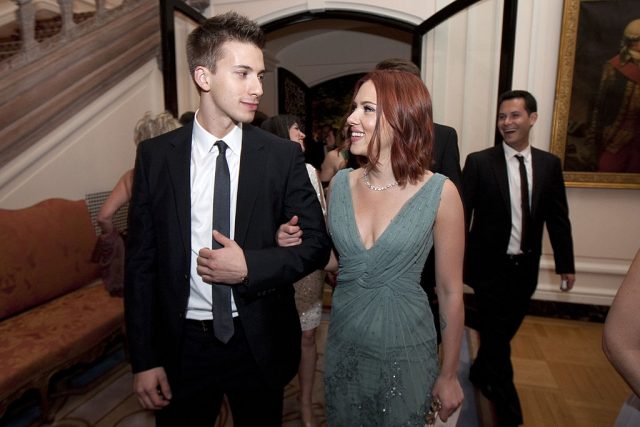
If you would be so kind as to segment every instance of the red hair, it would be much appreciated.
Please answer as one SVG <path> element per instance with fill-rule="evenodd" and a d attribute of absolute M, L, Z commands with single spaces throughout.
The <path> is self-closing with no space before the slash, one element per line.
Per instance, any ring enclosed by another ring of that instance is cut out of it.
<path fill-rule="evenodd" d="M 357 82 L 354 91 L 354 96 L 365 82 L 371 81 L 376 89 L 377 103 L 377 119 L 375 129 L 367 153 L 367 167 L 376 171 L 380 153 L 380 125 L 382 117 L 388 124 L 392 138 L 390 159 L 394 176 L 400 185 L 417 182 L 430 167 L 431 163 L 433 142 L 433 127 L 431 98 L 425 85 L 419 77 L 407 72 L 392 70 L 377 70 L 369 73 Z"/>

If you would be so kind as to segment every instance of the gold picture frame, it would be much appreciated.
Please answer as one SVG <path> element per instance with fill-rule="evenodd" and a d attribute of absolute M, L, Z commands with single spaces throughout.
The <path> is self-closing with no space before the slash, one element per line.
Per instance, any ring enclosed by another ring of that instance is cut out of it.
<path fill-rule="evenodd" d="M 572 187 L 595 188 L 640 189 L 640 173 L 631 172 L 603 171 L 599 169 L 601 162 L 598 158 L 598 149 L 593 147 L 602 146 L 602 139 L 593 138 L 596 121 L 589 121 L 594 116 L 594 107 L 600 84 L 600 76 L 607 60 L 595 61 L 595 57 L 589 57 L 607 37 L 617 37 L 617 43 L 613 46 L 600 46 L 600 60 L 605 49 L 609 49 L 609 57 L 617 55 L 625 26 L 621 21 L 640 17 L 640 2 L 620 0 L 605 2 L 590 2 L 586 0 L 565 0 L 562 20 L 556 89 L 550 151 L 562 159 L 566 185 Z M 588 29 L 578 27 L 580 18 L 586 19 L 582 26 L 591 25 Z M 611 24 L 613 15 L 616 19 L 616 24 Z M 590 64 L 594 69 L 587 68 L 584 64 Z M 579 57 L 575 57 L 578 45 Z M 638 140 L 637 135 L 630 144 Z M 590 159 L 591 163 L 583 160 Z"/>

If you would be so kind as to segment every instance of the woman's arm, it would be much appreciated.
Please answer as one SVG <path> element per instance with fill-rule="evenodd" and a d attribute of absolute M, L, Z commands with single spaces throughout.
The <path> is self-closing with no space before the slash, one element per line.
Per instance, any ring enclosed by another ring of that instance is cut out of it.
<path fill-rule="evenodd" d="M 345 167 L 346 161 L 340 154 L 339 150 L 335 149 L 327 153 L 323 161 L 319 174 L 321 182 L 324 183 L 330 182 L 337 172 L 339 170 Z"/>
<path fill-rule="evenodd" d="M 442 406 L 439 413 L 440 418 L 444 421 L 459 407 L 463 399 L 463 393 L 458 378 L 458 371 L 459 355 L 464 327 L 464 312 L 462 275 L 464 252 L 464 214 L 461 200 L 458 191 L 452 182 L 447 180 L 444 186 L 434 228 L 436 287 L 440 310 L 440 324 L 442 335 L 442 353 L 443 357 L 441 370 L 433 389 L 433 398 L 441 400 Z"/>
<path fill-rule="evenodd" d="M 632 389 L 636 395 L 640 396 L 640 318 L 637 314 L 637 308 L 640 301 L 640 249 L 636 254 L 627 274 L 612 303 L 605 322 L 603 336 L 603 351 L 611 363 Z"/>
<path fill-rule="evenodd" d="M 109 196 L 102 206 L 97 216 L 97 221 L 103 234 L 107 234 L 113 231 L 113 217 L 120 207 L 121 207 L 129 201 L 131 196 L 131 189 L 133 177 L 133 170 L 125 172 L 116 184 Z"/>

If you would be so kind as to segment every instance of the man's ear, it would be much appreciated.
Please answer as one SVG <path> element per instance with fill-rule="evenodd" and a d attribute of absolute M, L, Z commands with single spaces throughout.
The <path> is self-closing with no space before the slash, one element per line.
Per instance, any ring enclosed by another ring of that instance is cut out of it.
<path fill-rule="evenodd" d="M 197 66 L 194 71 L 193 77 L 196 84 L 202 91 L 208 92 L 210 89 L 209 81 L 210 77 L 210 73 L 208 69 L 202 66 Z"/>
<path fill-rule="evenodd" d="M 529 117 L 530 125 L 533 126 L 537 120 L 538 116 L 538 113 L 536 112 L 532 112 Z"/>

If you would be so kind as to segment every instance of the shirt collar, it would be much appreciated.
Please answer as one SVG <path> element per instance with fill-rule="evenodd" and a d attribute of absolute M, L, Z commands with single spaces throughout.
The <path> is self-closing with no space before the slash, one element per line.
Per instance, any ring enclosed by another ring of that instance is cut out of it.
<path fill-rule="evenodd" d="M 514 149 L 503 141 L 502 143 L 505 155 L 505 158 L 508 160 L 512 158 L 518 154 L 522 155 L 525 159 L 525 161 L 529 161 L 531 157 L 531 146 L 529 145 L 523 150 L 519 152 L 518 151 Z"/>
<path fill-rule="evenodd" d="M 207 153 L 212 151 L 214 146 L 215 142 L 221 139 L 225 142 L 230 150 L 235 154 L 239 156 L 241 152 L 242 142 L 242 122 L 232 128 L 227 134 L 220 137 L 210 133 L 202 127 L 198 120 L 199 109 L 197 110 L 194 117 L 193 134 L 194 143 L 197 151 L 201 153 Z"/>

